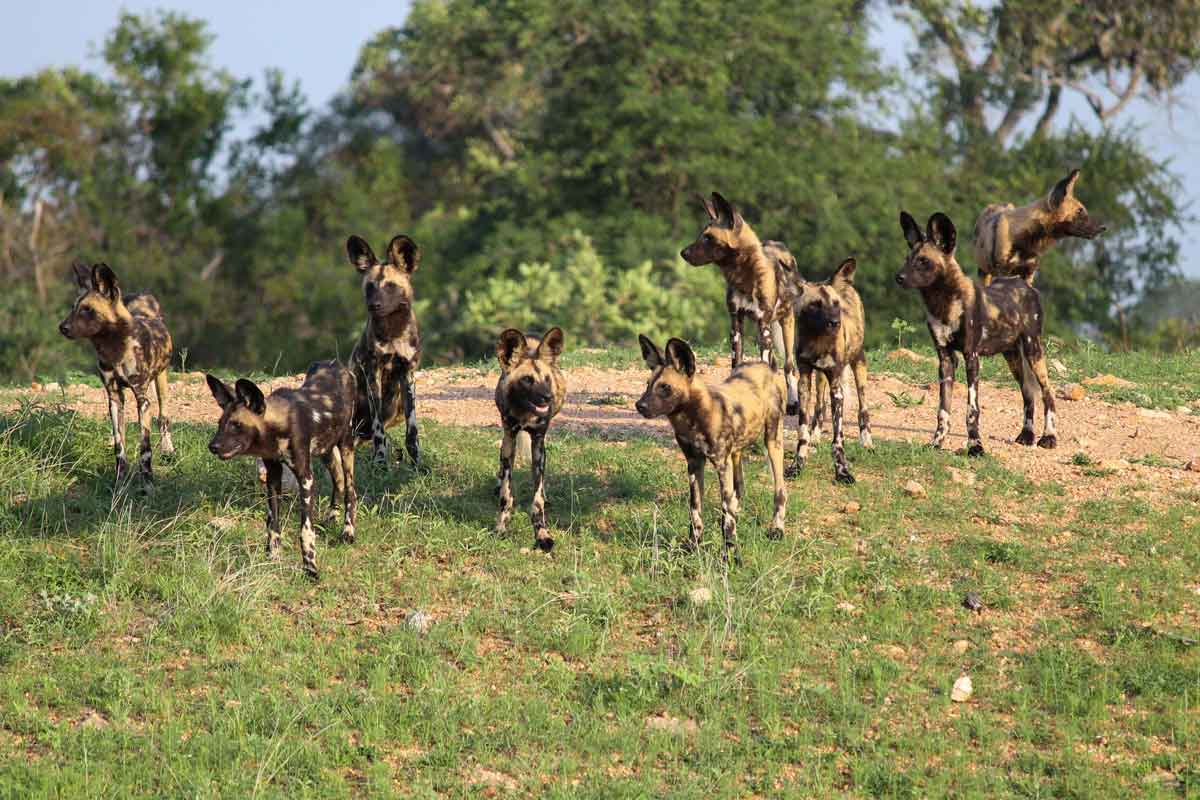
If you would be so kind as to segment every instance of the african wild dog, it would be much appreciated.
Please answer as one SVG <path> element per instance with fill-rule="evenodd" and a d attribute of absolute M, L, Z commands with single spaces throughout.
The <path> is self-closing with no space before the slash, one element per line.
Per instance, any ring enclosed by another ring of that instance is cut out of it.
<path fill-rule="evenodd" d="M 174 453 L 169 421 L 165 413 L 168 368 L 172 351 L 172 339 L 166 327 L 158 300 L 151 294 L 122 294 L 116 276 L 107 264 L 87 265 L 77 262 L 72 268 L 80 292 L 70 314 L 59 324 L 59 331 L 69 339 L 89 338 L 96 351 L 98 368 L 108 399 L 118 483 L 128 470 L 125 443 L 124 389 L 130 389 L 135 398 L 141 434 L 140 447 L 140 474 L 147 481 L 152 480 L 149 391 L 153 382 L 157 398 L 161 453 L 166 456 Z"/>
<path fill-rule="evenodd" d="M 975 222 L 974 239 L 975 256 L 984 285 L 988 285 L 994 276 L 1020 276 L 1031 286 L 1042 254 L 1065 237 L 1094 238 L 1105 231 L 1106 227 L 1091 220 L 1085 207 L 1074 195 L 1074 188 L 1081 170 L 1074 169 L 1067 177 L 1057 183 L 1045 197 L 1018 208 L 1011 204 L 993 204 L 986 207 Z"/>
<path fill-rule="evenodd" d="M 495 402 L 501 417 L 503 431 L 498 478 L 499 514 L 496 525 L 497 533 L 504 533 L 515 503 L 510 485 L 518 437 L 524 435 L 530 438 L 533 495 L 531 513 L 536 547 L 548 553 L 555 544 L 547 529 L 544 486 L 545 464 L 545 438 L 551 421 L 563 407 L 566 390 L 565 378 L 557 363 L 563 349 L 564 336 L 560 328 L 554 327 L 540 339 L 513 329 L 504 330 L 496 344 L 496 355 L 502 371 L 495 390 Z"/>
<path fill-rule="evenodd" d="M 762 435 L 774 481 L 774 514 L 767 536 L 775 539 L 783 537 L 786 512 L 786 488 L 783 464 L 783 439 L 786 387 L 780 372 L 766 363 L 746 364 L 735 368 L 726 380 L 712 389 L 696 374 L 696 359 L 689 345 L 676 337 L 668 341 L 664 353 L 644 335 L 638 337 L 645 364 L 653 371 L 647 387 L 635 408 L 647 419 L 666 415 L 671 424 L 677 441 L 687 461 L 690 491 L 690 549 L 700 545 L 703 529 L 702 504 L 705 460 L 710 461 L 718 475 L 722 500 L 722 529 L 726 556 L 740 562 L 736 533 L 736 520 L 744 490 L 741 452 Z"/>
<path fill-rule="evenodd" d="M 716 262 L 727 284 L 726 300 L 731 322 L 730 342 L 733 368 L 743 362 L 742 336 L 745 318 L 750 316 L 757 324 L 762 360 L 774 363 L 774 342 L 777 335 L 784 354 L 784 375 L 787 387 L 787 412 L 794 413 L 798 399 L 795 370 L 791 353 L 794 336 L 791 295 L 788 289 L 790 279 L 797 276 L 797 261 L 784 244 L 777 241 L 762 242 L 734 207 L 719 193 L 713 192 L 711 201 L 701 198 L 708 219 L 696 240 L 681 251 L 681 257 L 694 267 Z"/>
<path fill-rule="evenodd" d="M 358 236 L 350 236 L 346 244 L 349 260 L 362 275 L 362 287 L 368 314 L 367 324 L 351 355 L 351 365 L 357 381 L 358 395 L 354 426 L 359 440 L 371 440 L 376 464 L 388 464 L 386 429 L 403 420 L 406 426 L 405 445 L 413 466 L 419 465 L 420 459 L 415 404 L 415 372 L 420 362 L 420 335 L 413 307 L 414 299 L 412 276 L 419 264 L 421 253 L 416 243 L 406 235 L 396 235 L 388 245 L 386 262 L 379 261 L 366 241 Z"/>
<path fill-rule="evenodd" d="M 967 279 L 955 257 L 956 230 L 951 220 L 943 213 L 932 214 L 923 233 L 909 213 L 901 211 L 900 222 L 910 250 L 902 270 L 895 276 L 899 286 L 919 289 L 927 310 L 927 322 L 939 359 L 940 399 L 937 426 L 931 444 L 941 447 L 948 432 L 954 378 L 958 352 L 964 355 L 968 390 L 968 455 L 982 455 L 983 448 L 979 430 L 979 357 L 1002 353 L 1021 388 L 1024 405 L 1024 423 L 1016 442 L 1025 445 L 1034 444 L 1035 380 L 1040 386 L 1045 414 L 1044 434 L 1036 443 L 1045 449 L 1056 447 L 1055 404 L 1041 339 L 1043 320 L 1040 293 L 1018 277 L 997 278 L 986 287 Z"/>
<path fill-rule="evenodd" d="M 343 540 L 354 541 L 357 503 L 354 475 L 354 433 L 352 427 L 356 390 L 353 373 L 336 361 L 315 362 L 309 367 L 302 385 L 297 389 L 276 389 L 267 398 L 253 381 L 242 378 L 232 388 L 211 374 L 206 376 L 209 388 L 222 411 L 217 430 L 209 444 L 209 450 L 224 461 L 242 454 L 262 458 L 267 468 L 267 551 L 274 558 L 280 550 L 280 523 L 279 504 L 283 468 L 286 464 L 298 478 L 301 520 L 300 534 L 303 570 L 312 578 L 318 578 L 312 517 L 314 511 L 312 455 L 320 456 L 330 476 L 333 490 L 328 515 L 332 522 L 335 505 L 343 505 Z"/>
<path fill-rule="evenodd" d="M 866 448 L 872 445 L 869 415 L 865 396 L 867 369 L 864 347 L 865 316 L 861 300 L 853 284 L 856 262 L 853 257 L 842 262 L 829 280 L 820 282 L 800 282 L 796 287 L 794 305 L 796 320 L 795 360 L 799 374 L 802 398 L 798 414 L 799 436 L 794 460 L 787 470 L 787 477 L 796 477 L 804 466 L 809 446 L 809 421 L 813 414 L 815 381 L 813 371 L 824 374 L 831 388 L 832 448 L 836 481 L 844 483 L 855 483 L 846 462 L 843 444 L 843 406 L 845 391 L 845 371 L 848 366 L 853 369 L 859 404 L 858 422 L 860 443 Z"/>

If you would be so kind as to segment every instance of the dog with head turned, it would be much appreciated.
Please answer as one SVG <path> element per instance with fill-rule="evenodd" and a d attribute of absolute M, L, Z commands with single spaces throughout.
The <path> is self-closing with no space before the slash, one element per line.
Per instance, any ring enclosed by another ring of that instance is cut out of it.
<path fill-rule="evenodd" d="M 495 391 L 495 402 L 501 418 L 503 434 L 500 450 L 497 492 L 499 499 L 499 513 L 496 526 L 497 534 L 503 534 L 511 517 L 514 504 L 511 482 L 518 439 L 529 439 L 531 460 L 533 495 L 530 515 L 534 530 L 534 546 L 545 553 L 551 551 L 555 543 L 548 529 L 545 511 L 545 439 L 551 422 L 561 410 L 565 400 L 566 382 L 558 362 L 563 351 L 564 337 L 561 328 L 553 327 L 541 339 L 514 329 L 503 330 L 496 344 L 496 354 L 501 370 Z"/>
<path fill-rule="evenodd" d="M 58 326 L 61 334 L 69 339 L 89 339 L 96 351 L 98 371 L 107 395 L 116 464 L 116 479 L 119 483 L 128 471 L 125 443 L 124 389 L 130 390 L 135 399 L 140 430 L 140 474 L 147 483 L 152 480 L 150 392 L 152 384 L 157 398 L 161 453 L 166 456 L 174 453 L 169 421 L 165 413 L 167 390 L 167 372 L 172 352 L 172 340 L 157 299 L 151 294 L 123 294 L 114 271 L 105 263 L 88 266 L 76 261 L 73 271 L 79 292 L 71 312 Z"/>
<path fill-rule="evenodd" d="M 321 459 L 330 477 L 333 488 L 328 515 L 333 518 L 335 505 L 343 508 L 342 539 L 351 542 L 355 539 L 357 500 L 354 473 L 354 447 L 356 440 L 352 424 L 356 403 L 357 384 L 351 371 L 336 361 L 314 362 L 307 371 L 303 384 L 298 389 L 278 388 L 267 397 L 255 383 L 242 377 L 231 387 L 212 374 L 206 376 L 208 386 L 222 413 L 216 431 L 209 444 L 209 450 L 223 461 L 242 455 L 261 458 L 266 468 L 267 526 L 267 553 L 275 558 L 280 552 L 280 501 L 284 465 L 294 473 L 298 484 L 301 520 L 300 538 L 303 570 L 311 579 L 319 578 L 315 555 L 313 455 Z"/>
<path fill-rule="evenodd" d="M 988 205 L 976 220 L 974 231 L 974 251 L 982 282 L 986 287 L 996 276 L 1019 276 L 1031 286 L 1042 255 L 1059 241 L 1068 237 L 1092 239 L 1104 232 L 1106 227 L 1091 220 L 1086 207 L 1073 194 L 1081 170 L 1075 169 L 1053 187 L 1046 196 L 1025 206 L 1017 207 L 1010 203 Z"/>

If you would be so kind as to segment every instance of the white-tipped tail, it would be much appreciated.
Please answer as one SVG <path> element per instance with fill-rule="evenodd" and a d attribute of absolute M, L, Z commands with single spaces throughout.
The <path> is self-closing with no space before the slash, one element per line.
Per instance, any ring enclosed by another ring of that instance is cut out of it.
<path fill-rule="evenodd" d="M 514 467 L 517 463 L 532 464 L 531 439 L 530 434 L 523 430 L 518 432 L 516 439 L 516 454 L 514 460 Z"/>
<path fill-rule="evenodd" d="M 774 354 L 778 363 L 782 364 L 787 361 L 787 348 L 792 345 L 784 341 L 784 337 L 783 328 L 778 320 L 771 322 L 771 328 Z"/>

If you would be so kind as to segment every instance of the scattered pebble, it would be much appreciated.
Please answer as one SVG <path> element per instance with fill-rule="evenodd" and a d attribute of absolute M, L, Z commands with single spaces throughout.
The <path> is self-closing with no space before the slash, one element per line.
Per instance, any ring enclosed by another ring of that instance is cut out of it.
<path fill-rule="evenodd" d="M 1200 472 L 1200 457 L 1196 457 L 1187 462 L 1184 468 L 1188 471 L 1196 472 Z"/>
<path fill-rule="evenodd" d="M 1058 396 L 1062 399 L 1070 401 L 1080 401 L 1086 398 L 1086 391 L 1083 386 L 1077 383 L 1069 383 L 1060 387 L 1058 391 Z"/>
<path fill-rule="evenodd" d="M 954 642 L 952 646 L 953 652 L 958 655 L 964 655 L 971 647 L 969 640 L 961 639 Z"/>
<path fill-rule="evenodd" d="M 861 509 L 861 505 L 855 501 L 849 501 L 843 508 L 843 512 L 847 514 L 853 514 L 858 513 Z"/>
<path fill-rule="evenodd" d="M 413 610 L 406 615 L 405 624 L 416 632 L 424 634 L 429 630 L 433 623 L 433 618 L 428 614 L 419 610 Z"/>
<path fill-rule="evenodd" d="M 910 480 L 903 486 L 903 491 L 910 497 L 919 499 L 927 497 L 927 493 L 925 489 L 921 484 L 914 480 Z"/>
<path fill-rule="evenodd" d="M 1084 380 L 1083 383 L 1096 386 L 1106 386 L 1126 388 L 1136 386 L 1133 382 L 1120 378 L 1111 374 L 1101 374 Z"/>
<path fill-rule="evenodd" d="M 954 702 L 963 703 L 971 698 L 973 691 L 972 679 L 968 676 L 964 675 L 957 679 L 954 683 L 951 694 L 951 698 Z"/>
<path fill-rule="evenodd" d="M 1176 407 L 1175 411 L 1179 414 L 1184 415 L 1189 415 L 1192 413 L 1192 409 L 1185 405 L 1181 405 Z"/>
<path fill-rule="evenodd" d="M 658 715 L 654 715 L 646 718 L 645 723 L 646 730 L 658 731 L 680 736 L 697 734 L 700 726 L 692 719 L 680 719 L 664 713 Z"/>
<path fill-rule="evenodd" d="M 1160 409 L 1140 408 L 1138 410 L 1138 415 L 1144 418 L 1155 419 L 1170 419 L 1172 415 L 1168 412 Z"/>
<path fill-rule="evenodd" d="M 711 602 L 713 596 L 712 591 L 707 587 L 702 586 L 692 589 L 688 594 L 689 601 L 693 606 L 700 607 L 705 606 Z"/>

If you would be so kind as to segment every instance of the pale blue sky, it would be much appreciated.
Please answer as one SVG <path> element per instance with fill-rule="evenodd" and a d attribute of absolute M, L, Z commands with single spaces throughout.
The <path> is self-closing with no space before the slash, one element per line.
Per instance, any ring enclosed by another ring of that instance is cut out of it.
<path fill-rule="evenodd" d="M 82 65 L 96 67 L 98 47 L 123 10 L 137 12 L 166 7 L 206 20 L 215 36 L 213 62 L 240 77 L 260 78 L 267 67 L 279 67 L 289 79 L 298 79 L 312 106 L 319 107 L 345 85 L 360 46 L 376 31 L 402 22 L 411 3 L 406 0 L 358 0 L 342 3 L 295 0 L 281 3 L 256 0 L 178 0 L 174 2 L 131 0 L 47 0 L 18 4 L 9 0 L 0 14 L 0 75 L 15 76 L 49 66 Z M 1188 202 L 1200 195 L 1200 160 L 1192 155 L 1200 145 L 1200 77 L 1194 75 L 1179 93 L 1179 103 L 1171 112 L 1142 102 L 1134 103 L 1122 118 L 1144 125 L 1144 138 L 1158 157 L 1173 159 L 1175 171 L 1182 176 Z M 886 17 L 881 19 L 874 38 L 890 61 L 900 63 L 907 32 Z M 1186 271 L 1200 277 L 1200 222 L 1181 234 Z M 1094 126 L 1092 113 L 1081 100 L 1073 96 L 1060 113 L 1059 124 L 1065 124 L 1071 112 L 1088 126 Z M 1086 189 L 1082 184 L 1080 193 L 1086 201 Z M 1027 198 L 1002 198 L 1020 202 Z"/>

